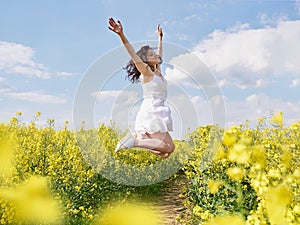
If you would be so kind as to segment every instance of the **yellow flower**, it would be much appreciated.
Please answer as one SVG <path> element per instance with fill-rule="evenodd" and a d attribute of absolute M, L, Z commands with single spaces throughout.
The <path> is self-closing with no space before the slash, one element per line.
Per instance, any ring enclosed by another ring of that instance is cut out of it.
<path fill-rule="evenodd" d="M 257 120 L 260 125 L 266 118 L 265 117 L 261 117 L 257 119 Z"/>
<path fill-rule="evenodd" d="M 61 224 L 61 215 L 60 209 L 56 201 L 52 198 L 48 189 L 47 188 L 47 179 L 43 177 L 32 177 L 25 182 L 18 188 L 10 190 L 4 190 L 0 191 L 0 197 L 15 204 L 16 210 L 15 212 L 17 220 L 21 223 L 38 224 L 43 224 L 47 225 L 54 224 Z"/>
<path fill-rule="evenodd" d="M 291 165 L 292 161 L 292 156 L 290 150 L 288 146 L 283 146 L 283 150 L 284 150 L 282 157 L 282 164 L 288 169 L 290 168 L 292 164 Z"/>
<path fill-rule="evenodd" d="M 234 144 L 235 143 L 237 139 L 236 135 L 233 134 L 227 131 L 226 131 L 223 137 L 223 142 L 226 146 L 230 146 Z"/>
<path fill-rule="evenodd" d="M 285 224 L 287 225 L 288 223 L 284 215 L 285 215 L 287 207 L 287 206 L 290 202 L 292 200 L 292 196 L 288 189 L 284 186 L 280 186 L 275 188 L 273 187 L 269 187 L 266 192 L 265 195 L 265 200 L 268 217 L 271 224 Z"/>
<path fill-rule="evenodd" d="M 274 114 L 271 119 L 270 122 L 276 124 L 280 126 L 278 127 L 282 127 L 283 119 L 283 113 L 281 112 Z"/>
<path fill-rule="evenodd" d="M 220 215 L 222 216 L 218 216 L 203 224 L 206 225 L 244 225 L 245 223 L 242 217 L 238 215 Z"/>
<path fill-rule="evenodd" d="M 217 143 L 214 143 L 212 151 L 214 155 L 214 159 L 217 160 L 223 159 L 227 157 L 227 152 L 225 152 L 224 148 L 220 142 L 215 142 Z"/>
<path fill-rule="evenodd" d="M 217 193 L 219 188 L 223 183 L 222 181 L 213 180 L 209 180 L 208 182 L 208 186 L 211 193 L 213 194 Z"/>
<path fill-rule="evenodd" d="M 300 169 L 295 169 L 293 175 L 297 178 L 299 178 L 300 176 Z"/>
<path fill-rule="evenodd" d="M 10 142 L 8 141 L 7 140 L 8 137 L 0 137 L 0 168 L 0 175 L 7 176 L 11 174 L 12 170 L 12 169 L 13 149 Z M 5 139 L 3 140 L 1 140 L 1 139 Z"/>
<path fill-rule="evenodd" d="M 300 215 L 300 205 L 295 205 L 293 209 L 294 213 Z"/>
<path fill-rule="evenodd" d="M 294 123 L 290 125 L 289 129 L 293 131 L 298 131 L 300 126 L 299 121 L 298 123 Z"/>
<path fill-rule="evenodd" d="M 278 169 L 271 169 L 268 171 L 268 175 L 273 178 L 280 178 L 281 177 L 280 170 Z"/>
<path fill-rule="evenodd" d="M 252 163 L 259 165 L 261 169 L 265 168 L 266 164 L 266 159 L 267 157 L 265 152 L 264 151 L 264 147 L 254 146 L 251 150 L 251 159 Z"/>
<path fill-rule="evenodd" d="M 204 210 L 198 205 L 196 205 L 193 209 L 193 214 L 196 216 L 200 217 L 201 216 L 201 212 Z"/>
<path fill-rule="evenodd" d="M 147 225 L 160 225 L 161 223 L 161 215 L 149 207 L 145 206 L 140 203 L 128 203 L 126 204 L 121 205 L 123 204 L 116 205 L 106 210 L 98 220 L 96 220 L 94 224 L 97 225 L 103 224 L 108 225 L 142 225 L 140 224 Z"/>
<path fill-rule="evenodd" d="M 228 159 L 233 162 L 241 163 L 242 164 L 246 164 L 248 161 L 250 157 L 249 152 L 247 150 L 247 146 L 243 144 L 239 144 L 235 143 L 230 149 L 228 155 Z"/>
<path fill-rule="evenodd" d="M 205 211 L 201 213 L 200 217 L 202 218 L 200 219 L 207 220 L 209 219 L 212 218 L 213 215 L 211 214 L 209 210 L 205 210 Z"/>
<path fill-rule="evenodd" d="M 233 180 L 240 180 L 244 178 L 245 174 L 245 170 L 239 167 L 231 167 L 233 168 L 228 168 L 227 171 L 226 170 L 228 176 Z"/>
<path fill-rule="evenodd" d="M 41 116 L 41 112 L 37 112 L 35 116 L 37 118 Z"/>

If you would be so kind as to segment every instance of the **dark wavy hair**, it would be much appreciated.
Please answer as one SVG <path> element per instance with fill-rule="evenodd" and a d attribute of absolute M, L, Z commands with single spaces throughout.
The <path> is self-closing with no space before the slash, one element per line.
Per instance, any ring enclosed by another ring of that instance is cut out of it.
<path fill-rule="evenodd" d="M 136 83 L 140 81 L 139 78 L 141 74 L 139 70 L 137 68 L 133 60 L 130 60 L 124 69 L 128 70 L 127 71 L 127 74 L 126 78 L 130 80 L 131 83 Z M 149 49 L 155 49 L 153 48 L 152 48 L 148 45 L 144 46 L 142 46 L 141 49 L 136 52 L 136 53 L 141 59 L 144 63 L 148 64 L 147 61 L 147 53 Z M 149 66 L 153 72 L 155 68 L 154 67 L 149 65 Z M 160 63 L 161 65 L 162 61 L 162 59 Z"/>

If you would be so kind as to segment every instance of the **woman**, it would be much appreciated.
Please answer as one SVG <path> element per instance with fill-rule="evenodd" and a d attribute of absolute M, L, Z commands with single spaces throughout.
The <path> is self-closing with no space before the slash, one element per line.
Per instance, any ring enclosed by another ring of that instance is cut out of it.
<path fill-rule="evenodd" d="M 132 83 L 139 82 L 140 80 L 143 90 L 143 101 L 140 109 L 136 117 L 135 132 L 129 132 L 118 144 L 115 150 L 116 152 L 121 149 L 135 147 L 145 148 L 157 155 L 163 158 L 167 158 L 174 150 L 174 143 L 168 131 L 172 131 L 172 120 L 169 107 L 165 106 L 164 103 L 167 97 L 167 82 L 162 75 L 160 71 L 160 67 L 162 54 L 162 39 L 163 35 L 162 28 L 158 24 L 157 32 L 159 37 L 158 54 L 155 53 L 153 49 L 148 46 L 144 46 L 136 53 L 133 47 L 124 35 L 122 25 L 120 21 L 115 22 L 114 18 L 109 18 L 109 29 L 118 35 L 131 58 L 131 59 L 126 68 L 128 73 L 128 77 Z"/>

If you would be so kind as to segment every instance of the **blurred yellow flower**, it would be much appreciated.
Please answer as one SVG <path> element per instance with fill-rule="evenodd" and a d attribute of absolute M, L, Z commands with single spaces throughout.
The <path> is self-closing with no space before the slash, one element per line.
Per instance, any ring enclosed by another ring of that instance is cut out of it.
<path fill-rule="evenodd" d="M 293 175 L 298 178 L 300 178 L 300 169 L 296 168 L 298 169 L 295 169 Z"/>
<path fill-rule="evenodd" d="M 250 156 L 249 152 L 247 150 L 247 146 L 243 144 L 235 143 L 230 149 L 228 155 L 228 160 L 239 163 L 244 164 L 248 163 Z"/>
<path fill-rule="evenodd" d="M 220 142 L 216 142 L 215 144 L 214 142 L 212 153 L 213 151 L 214 157 L 215 160 L 219 160 L 222 159 L 227 158 L 227 153 L 224 149 L 224 148 Z"/>
<path fill-rule="evenodd" d="M 286 219 L 284 215 L 285 215 L 287 209 L 287 205 L 289 204 L 292 199 L 292 196 L 288 189 L 285 186 L 281 185 L 282 186 L 274 187 L 269 187 L 266 192 L 265 195 L 265 200 L 268 217 L 271 224 L 278 224 L 287 225 L 289 224 Z"/>
<path fill-rule="evenodd" d="M 222 181 L 218 180 L 209 180 L 208 182 L 208 186 L 211 193 L 214 194 L 218 192 L 219 188 L 223 183 Z"/>
<path fill-rule="evenodd" d="M 293 210 L 296 214 L 300 215 L 300 205 L 295 205 L 293 209 Z"/>
<path fill-rule="evenodd" d="M 263 146 L 255 146 L 251 148 L 251 162 L 260 166 L 261 169 L 265 168 L 266 164 L 266 159 L 267 157 Z"/>
<path fill-rule="evenodd" d="M 41 112 L 37 112 L 35 116 L 37 118 L 41 116 Z"/>
<path fill-rule="evenodd" d="M 231 133 L 227 131 L 226 131 L 223 137 L 223 144 L 227 145 L 225 146 L 230 146 L 234 144 L 235 143 L 237 139 L 236 135 Z"/>
<path fill-rule="evenodd" d="M 294 123 L 290 125 L 289 129 L 293 131 L 298 131 L 300 127 L 300 122 L 299 124 L 300 121 L 296 122 L 298 123 Z"/>
<path fill-rule="evenodd" d="M 281 174 L 279 169 L 270 169 L 267 174 L 269 174 L 267 175 L 273 178 L 280 178 L 281 176 Z"/>
<path fill-rule="evenodd" d="M 266 118 L 265 117 L 261 117 L 257 119 L 257 120 L 260 125 Z"/>
<path fill-rule="evenodd" d="M 52 198 L 47 186 L 47 179 L 44 177 L 32 177 L 19 186 L 19 188 L 8 190 L 9 189 L 0 190 L 0 197 L 5 200 L 9 201 L 15 205 L 15 212 L 16 218 L 20 223 L 39 224 L 43 224 L 47 225 L 54 224 L 61 224 L 62 220 L 61 219 L 62 214 L 59 207 L 57 202 Z"/>
<path fill-rule="evenodd" d="M 108 209 L 95 221 L 94 225 L 142 225 L 140 224 L 147 225 L 161 225 L 161 220 L 162 218 L 160 214 L 148 206 L 146 206 L 140 203 L 126 203 L 124 204 L 118 204 Z"/>
<path fill-rule="evenodd" d="M 245 170 L 239 167 L 230 167 L 232 168 L 228 168 L 226 172 L 230 179 L 231 178 L 233 180 L 240 180 L 244 178 L 245 174 Z"/>
<path fill-rule="evenodd" d="M 280 127 L 282 127 L 283 123 L 283 113 L 281 112 L 274 114 L 270 120 L 270 122 L 276 124 Z"/>
<path fill-rule="evenodd" d="M 18 116 L 22 116 L 22 112 L 16 112 L 17 117 Z"/>
<path fill-rule="evenodd" d="M 240 215 L 221 215 L 223 216 L 218 216 L 203 224 L 206 225 L 244 225 L 245 223 L 243 219 Z"/>

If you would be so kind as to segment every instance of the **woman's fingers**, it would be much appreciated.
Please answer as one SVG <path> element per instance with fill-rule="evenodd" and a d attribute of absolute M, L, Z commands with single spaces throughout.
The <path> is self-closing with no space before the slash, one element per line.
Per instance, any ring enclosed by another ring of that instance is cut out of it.
<path fill-rule="evenodd" d="M 116 23 L 113 18 L 109 18 L 109 22 L 110 26 L 114 27 L 116 24 Z"/>
<path fill-rule="evenodd" d="M 122 32 L 122 25 L 120 21 L 121 20 L 117 20 L 117 23 L 113 18 L 109 18 L 109 26 L 108 28 L 112 31 L 119 34 L 120 33 Z"/>
<path fill-rule="evenodd" d="M 114 18 L 109 18 L 109 23 L 112 27 L 116 24 L 114 20 L 112 19 Z"/>
<path fill-rule="evenodd" d="M 162 28 L 160 25 L 161 24 L 158 24 L 157 29 L 157 31 L 158 35 L 162 36 L 163 35 Z"/>

